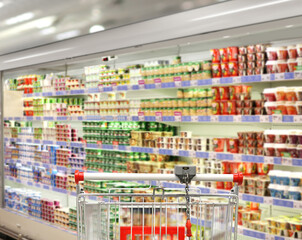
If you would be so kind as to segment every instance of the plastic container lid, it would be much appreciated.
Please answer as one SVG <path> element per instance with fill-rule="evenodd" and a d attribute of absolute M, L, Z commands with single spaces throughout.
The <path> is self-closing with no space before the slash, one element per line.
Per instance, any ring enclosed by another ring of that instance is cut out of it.
<path fill-rule="evenodd" d="M 289 148 L 292 149 L 296 149 L 296 145 L 294 144 L 286 144 L 286 148 L 289 149 Z"/>
<path fill-rule="evenodd" d="M 292 63 L 297 62 L 297 59 L 289 59 L 288 58 L 287 63 Z M 301 61 L 302 61 L 302 60 L 301 59 Z"/>
<path fill-rule="evenodd" d="M 277 63 L 277 61 L 271 60 L 269 61 L 268 62 L 267 60 L 266 65 L 276 65 Z M 302 57 L 301 59 L 301 65 L 302 63 Z"/>
<path fill-rule="evenodd" d="M 286 104 L 286 102 L 284 101 L 279 101 L 275 103 L 278 105 L 276 106 L 281 106 Z"/>
<path fill-rule="evenodd" d="M 287 47 L 285 46 L 281 46 L 283 47 L 277 47 L 276 50 L 287 50 Z"/>
<path fill-rule="evenodd" d="M 287 60 L 277 60 L 277 64 L 287 64 Z"/>
<path fill-rule="evenodd" d="M 275 146 L 274 147 L 279 149 L 280 148 L 286 148 L 287 146 L 287 144 L 275 144 Z"/>
<path fill-rule="evenodd" d="M 290 45 L 286 48 L 289 49 L 296 49 L 298 47 L 295 45 Z"/>
<path fill-rule="evenodd" d="M 276 189 L 277 185 L 278 184 L 269 184 L 268 188 L 271 189 Z"/>
<path fill-rule="evenodd" d="M 266 50 L 266 52 L 276 52 L 276 48 L 274 47 L 268 47 Z"/>
<path fill-rule="evenodd" d="M 271 143 L 264 143 L 263 147 L 266 148 L 275 148 L 275 145 L 277 144 Z"/>
<path fill-rule="evenodd" d="M 297 149 L 302 149 L 302 145 L 297 145 Z"/>
<path fill-rule="evenodd" d="M 290 178 L 299 178 L 297 179 L 302 178 L 302 172 L 292 172 L 290 176 Z"/>
<path fill-rule="evenodd" d="M 296 101 L 296 106 L 302 106 L 302 101 Z M 300 91 L 300 90 L 296 90 L 296 91 Z M 302 91 L 302 90 L 301 90 Z"/>
<path fill-rule="evenodd" d="M 289 130 L 288 134 L 291 135 L 298 135 L 299 130 Z"/>
<path fill-rule="evenodd" d="M 285 105 L 288 106 L 296 106 L 296 102 L 292 101 L 286 101 Z"/>
<path fill-rule="evenodd" d="M 270 101 L 272 102 L 265 102 L 264 105 L 266 107 L 276 107 L 277 106 L 277 102 L 276 102 Z M 302 106 L 302 102 L 301 100 L 301 104 Z"/>
<path fill-rule="evenodd" d="M 276 91 L 284 91 L 288 88 L 284 86 L 280 86 L 282 87 L 278 87 L 277 86 Z M 285 61 L 283 60 L 277 60 L 280 61 Z"/>
<path fill-rule="evenodd" d="M 291 92 L 295 91 L 295 87 L 288 87 L 283 91 L 287 92 Z"/>
<path fill-rule="evenodd" d="M 276 88 L 265 88 L 263 91 L 264 95 L 266 93 L 275 93 L 276 92 Z"/>

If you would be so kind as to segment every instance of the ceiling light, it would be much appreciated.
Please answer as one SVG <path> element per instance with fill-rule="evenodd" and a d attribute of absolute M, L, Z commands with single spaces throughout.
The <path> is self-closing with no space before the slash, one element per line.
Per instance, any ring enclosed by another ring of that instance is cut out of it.
<path fill-rule="evenodd" d="M 14 17 L 12 18 L 7 19 L 5 22 L 7 25 L 11 25 L 22 22 L 32 19 L 34 17 L 34 13 L 30 12 L 28 12 Z"/>
<path fill-rule="evenodd" d="M 41 29 L 50 27 L 54 22 L 56 19 L 56 17 L 54 16 L 50 16 L 48 17 L 42 18 L 35 21 L 36 27 L 36 28 Z"/>
<path fill-rule="evenodd" d="M 57 40 L 62 40 L 78 36 L 80 33 L 80 31 L 78 30 L 71 30 L 73 31 L 69 31 L 62 33 L 58 34 L 56 37 Z"/>
<path fill-rule="evenodd" d="M 291 28 L 295 25 L 287 25 L 286 28 Z"/>
<path fill-rule="evenodd" d="M 43 35 L 47 35 L 55 33 L 56 29 L 55 27 L 48 27 L 50 28 L 46 28 L 40 31 L 42 32 L 39 32 Z"/>
<path fill-rule="evenodd" d="M 223 36 L 224 39 L 230 38 L 230 36 Z"/>
<path fill-rule="evenodd" d="M 248 7 L 236 9 L 237 10 L 228 11 L 216 14 L 206 16 L 197 18 L 190 20 L 191 21 L 197 21 L 209 19 L 218 17 L 228 15 L 235 13 L 246 11 L 259 8 L 265 7 L 273 5 L 280 4 L 286 2 L 291 1 L 293 0 L 277 0 L 277 1 L 266 3 L 261 4 Z"/>
<path fill-rule="evenodd" d="M 0 2 L 0 7 L 1 9 L 4 5 L 4 3 L 2 2 Z"/>
<path fill-rule="evenodd" d="M 101 31 L 104 31 L 105 30 L 104 26 L 100 25 L 95 25 L 91 27 L 90 26 L 89 33 L 93 33 Z"/>

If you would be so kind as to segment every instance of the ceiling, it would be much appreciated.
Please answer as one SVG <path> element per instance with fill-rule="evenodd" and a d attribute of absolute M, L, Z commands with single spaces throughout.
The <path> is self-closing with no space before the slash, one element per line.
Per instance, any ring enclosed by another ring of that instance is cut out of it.
<path fill-rule="evenodd" d="M 164 16 L 183 11 L 206 6 L 226 1 L 228 0 L 189 0 L 185 1 L 181 0 L 93 0 L 53 0 L 49 1 L 45 0 L 0 0 L 0 55 L 17 51 L 52 42 L 88 34 L 92 31 L 100 31 L 150 19 Z M 92 25 L 96 27 L 91 29 Z"/>

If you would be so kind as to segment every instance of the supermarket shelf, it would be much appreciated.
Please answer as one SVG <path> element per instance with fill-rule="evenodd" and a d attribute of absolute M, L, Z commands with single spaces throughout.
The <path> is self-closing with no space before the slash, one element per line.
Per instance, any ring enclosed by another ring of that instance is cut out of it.
<path fill-rule="evenodd" d="M 157 82 L 153 84 L 145 84 L 144 80 L 140 80 L 138 85 L 133 85 L 105 86 L 101 86 L 97 88 L 82 89 L 76 90 L 65 91 L 49 92 L 26 94 L 22 95 L 25 97 L 41 97 L 64 96 L 83 95 L 91 93 L 111 92 L 124 91 L 150 90 L 155 89 L 160 89 L 186 87 L 207 86 L 225 84 L 251 83 L 262 82 L 282 81 L 295 80 L 301 80 L 302 76 L 302 72 L 290 72 L 286 73 L 269 74 L 246 76 L 232 77 L 207 79 L 186 81 L 179 81 L 179 78 L 174 78 L 174 82 L 162 83 L 160 79 L 157 79 Z"/>
<path fill-rule="evenodd" d="M 38 188 L 46 190 L 49 190 L 66 195 L 66 194 L 72 196 L 76 196 L 76 194 L 75 192 L 67 191 L 69 190 L 59 188 L 45 184 L 40 183 L 36 183 L 32 181 L 21 180 L 10 176 L 5 176 L 5 179 L 10 181 L 15 182 L 20 184 L 25 185 L 32 187 Z"/>
<path fill-rule="evenodd" d="M 29 161 L 19 160 L 8 159 L 4 161 L 6 162 L 4 163 L 20 163 L 26 165 L 34 166 L 39 167 L 43 167 L 47 169 L 56 169 L 61 172 L 73 173 L 77 170 L 81 170 L 83 169 L 70 168 L 63 166 L 38 162 Z"/>
<path fill-rule="evenodd" d="M 61 227 L 51 223 L 44 221 L 41 219 L 35 218 L 23 213 L 10 209 L 6 207 L 7 208 L 2 208 L 6 211 L 23 217 L 27 219 L 29 219 L 42 224 L 55 228 L 60 230 L 71 234 L 76 236 L 78 234 L 74 231 L 72 231 Z"/>
<path fill-rule="evenodd" d="M 298 209 L 302 209 L 302 201 L 285 200 L 276 198 L 259 196 L 246 194 L 239 194 L 239 199 L 245 201 L 249 201 L 283 207 Z M 46 190 L 50 190 L 64 194 L 67 194 L 75 197 L 75 193 L 62 189 L 39 183 L 35 183 L 31 181 L 25 181 L 8 176 L 5 176 L 5 179 L 18 183 L 38 188 L 42 188 Z M 229 193 L 229 191 L 203 187 L 198 187 L 192 186 L 199 189 L 201 193 L 206 194 L 224 194 Z M 160 185 L 165 188 L 185 188 L 185 184 L 166 182 L 160 182 Z M 151 182 L 145 181 L 138 181 L 138 183 L 144 184 L 148 184 Z M 150 185 L 158 185 L 157 181 L 152 181 Z M 91 200 L 97 200 L 97 196 L 91 196 Z"/>
<path fill-rule="evenodd" d="M 290 238 L 286 237 L 273 235 L 266 233 L 257 231 L 242 227 L 243 226 L 238 226 L 238 234 L 249 237 L 252 237 L 257 239 L 266 240 L 295 240 L 294 238 Z"/>
<path fill-rule="evenodd" d="M 118 151 L 135 152 L 166 155 L 186 157 L 201 158 L 209 158 L 221 160 L 234 161 L 239 161 L 259 163 L 273 164 L 285 166 L 295 166 L 302 167 L 302 158 L 290 158 L 272 157 L 253 155 L 235 154 L 229 153 L 209 152 L 199 151 L 177 150 L 158 148 L 139 147 L 133 146 L 117 145 L 99 144 L 95 144 L 76 142 L 47 141 L 41 140 L 34 140 L 28 139 L 23 143 L 32 144 L 30 143 L 37 144 L 54 145 L 76 147 L 81 147 L 91 149 L 96 149 Z M 14 138 L 5 138 L 5 142 L 11 141 L 19 143 L 22 143 L 22 139 Z"/>
<path fill-rule="evenodd" d="M 3 120 L 26 121 L 87 121 L 85 120 L 92 121 L 130 121 L 163 122 L 173 122 L 196 123 L 255 123 L 274 123 L 278 124 L 282 123 L 286 124 L 287 123 L 302 124 L 302 115 L 238 115 L 213 115 L 211 116 L 59 116 L 55 117 L 49 116 L 37 116 L 15 117 L 7 117 Z"/>

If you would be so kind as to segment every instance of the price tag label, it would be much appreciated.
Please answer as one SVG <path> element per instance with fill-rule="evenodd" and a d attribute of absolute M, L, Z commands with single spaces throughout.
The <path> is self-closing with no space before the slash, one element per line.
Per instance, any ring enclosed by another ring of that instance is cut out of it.
<path fill-rule="evenodd" d="M 260 118 L 260 122 L 266 123 L 269 122 L 269 116 L 265 115 L 261 115 Z"/>
<path fill-rule="evenodd" d="M 272 205 L 273 203 L 273 198 L 269 197 L 264 197 L 263 202 L 265 204 L 267 204 Z"/>
<path fill-rule="evenodd" d="M 182 113 L 177 111 L 175 111 L 174 114 L 175 122 L 181 122 Z"/>
<path fill-rule="evenodd" d="M 272 157 L 264 157 L 264 163 L 269 164 L 274 164 L 274 158 Z"/>
<path fill-rule="evenodd" d="M 282 115 L 278 115 L 280 114 L 276 115 L 272 115 L 272 119 L 273 123 L 282 123 Z"/>
<path fill-rule="evenodd" d="M 217 193 L 217 190 L 213 188 L 211 188 L 210 191 L 211 194 L 213 194 Z"/>
<path fill-rule="evenodd" d="M 234 154 L 233 156 L 233 160 L 236 161 L 242 161 L 242 155 L 240 154 Z"/>
<path fill-rule="evenodd" d="M 118 143 L 118 141 L 114 141 L 112 142 L 113 148 L 113 150 L 118 150 L 119 141 Z"/>
<path fill-rule="evenodd" d="M 241 235 L 243 234 L 243 229 L 240 227 L 237 228 L 237 233 Z"/>
<path fill-rule="evenodd" d="M 218 122 L 218 115 L 212 115 L 211 118 L 211 122 Z"/>
<path fill-rule="evenodd" d="M 282 163 L 285 165 L 292 166 L 292 159 L 290 158 L 282 158 Z"/>
<path fill-rule="evenodd" d="M 102 141 L 97 141 L 97 144 L 98 148 L 102 149 Z"/>
<path fill-rule="evenodd" d="M 213 78 L 212 80 L 212 84 L 215 85 L 220 84 L 220 78 Z"/>
<path fill-rule="evenodd" d="M 276 73 L 275 76 L 275 80 L 284 80 L 285 78 L 285 77 L 284 73 Z"/>
<path fill-rule="evenodd" d="M 112 85 L 112 91 L 116 92 L 117 90 L 117 85 L 115 84 L 116 85 Z"/>
<path fill-rule="evenodd" d="M 161 82 L 162 82 L 160 78 L 156 78 L 155 80 L 154 78 L 155 88 L 161 88 Z"/>
<path fill-rule="evenodd" d="M 176 87 L 181 87 L 181 78 L 179 77 L 174 77 L 175 88 Z"/>
<path fill-rule="evenodd" d="M 264 74 L 262 75 L 261 76 L 261 81 L 270 81 L 270 74 Z"/>
<path fill-rule="evenodd" d="M 83 140 L 81 141 L 83 145 L 83 147 L 87 147 L 87 140 Z"/>
<path fill-rule="evenodd" d="M 301 81 L 302 77 L 302 71 L 295 71 L 294 74 L 294 78 L 296 79 L 300 79 Z"/>
<path fill-rule="evenodd" d="M 198 116 L 191 116 L 191 121 L 194 122 L 198 122 Z"/>
<path fill-rule="evenodd" d="M 175 149 L 172 150 L 172 155 L 177 156 L 179 155 L 179 151 Z"/>
<path fill-rule="evenodd" d="M 191 80 L 191 86 L 198 86 L 198 80 Z"/>
<path fill-rule="evenodd" d="M 155 117 L 157 122 L 163 121 L 162 120 L 162 112 L 155 112 Z"/>
<path fill-rule="evenodd" d="M 302 209 L 302 201 L 294 201 L 294 206 L 293 204 L 294 208 L 301 209 Z"/>
<path fill-rule="evenodd" d="M 237 115 L 233 116 L 233 122 L 242 122 L 242 116 L 240 115 Z"/>
<path fill-rule="evenodd" d="M 196 156 L 196 152 L 194 151 L 189 151 L 189 157 L 195 158 Z"/>
<path fill-rule="evenodd" d="M 301 115 L 297 115 L 295 116 L 294 117 L 294 122 L 297 123 L 302 123 L 302 116 Z"/>
<path fill-rule="evenodd" d="M 153 151 L 154 154 L 159 154 L 159 149 L 158 148 L 154 148 Z"/>
<path fill-rule="evenodd" d="M 138 81 L 139 87 L 139 89 L 145 89 L 145 84 L 144 80 L 140 80 Z"/>
<path fill-rule="evenodd" d="M 275 240 L 275 237 L 273 235 L 267 234 L 265 236 L 265 240 Z"/>
<path fill-rule="evenodd" d="M 241 83 L 241 77 L 233 77 L 233 83 Z"/>
<path fill-rule="evenodd" d="M 212 159 L 216 159 L 217 155 L 217 153 L 215 152 L 209 152 L 209 158 Z"/>

